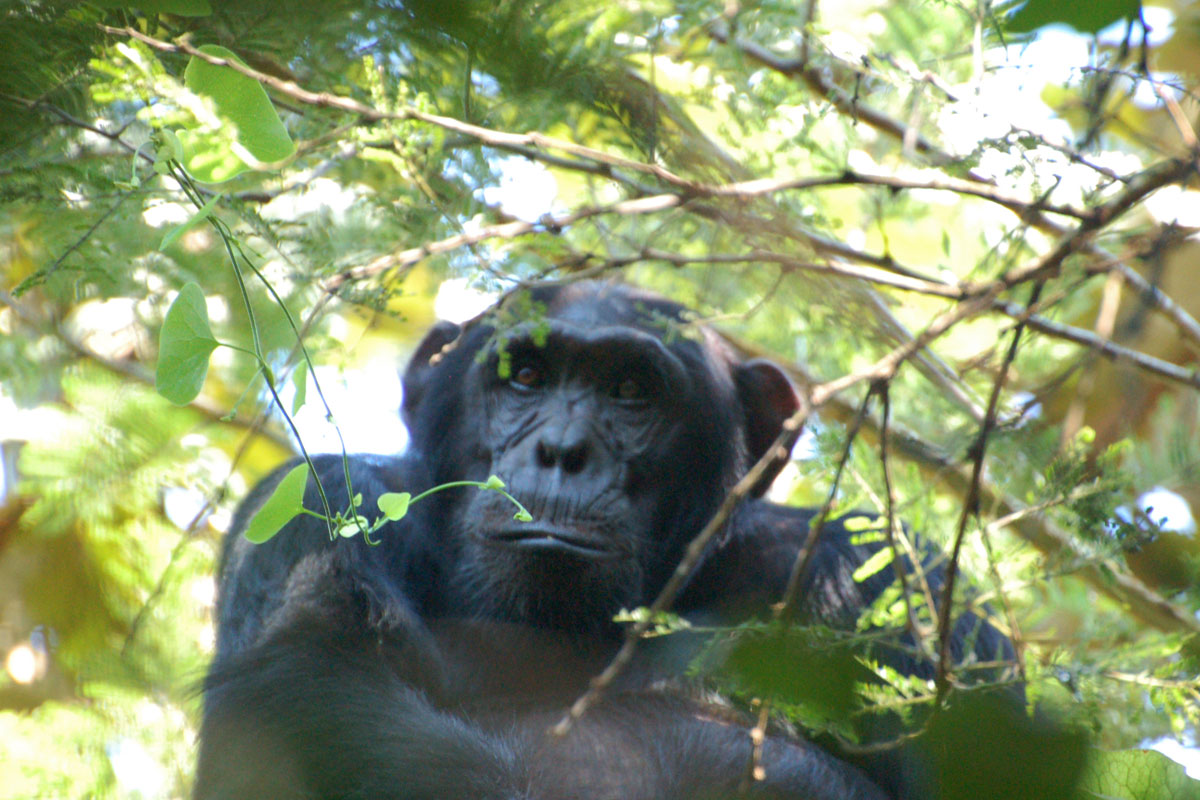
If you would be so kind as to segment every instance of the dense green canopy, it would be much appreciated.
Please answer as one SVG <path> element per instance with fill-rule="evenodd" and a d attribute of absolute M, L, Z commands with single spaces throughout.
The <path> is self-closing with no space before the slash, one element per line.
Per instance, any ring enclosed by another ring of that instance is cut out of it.
<path fill-rule="evenodd" d="M 1063 721 L 1067 735 L 1034 740 L 973 705 L 952 674 L 929 684 L 887 675 L 889 687 L 852 686 L 851 696 L 901 708 L 945 757 L 1049 786 L 1061 777 L 1034 770 L 1086 734 L 1089 749 L 1077 786 L 1088 798 L 1200 798 L 1200 785 L 1146 745 L 1195 744 L 1200 723 L 1200 322 L 1199 8 L 1181 0 L 1014 3 L 938 2 L 775 3 L 548 0 L 361 2 L 49 1 L 0 3 L 0 656 L 0 797 L 187 796 L 199 703 L 194 688 L 210 655 L 213 557 L 234 503 L 251 483 L 295 451 L 403 447 L 395 369 L 436 315 L 467 317 L 517 285 L 597 276 L 640 283 L 688 304 L 744 351 L 784 364 L 809 401 L 805 435 L 773 498 L 902 519 L 952 553 L 1017 646 L 1032 708 Z M 909 626 L 933 651 L 945 622 L 897 588 L 862 621 Z M 832 735 L 845 734 L 843 713 L 779 684 L 772 708 Z M 962 796 L 980 795 L 964 765 Z M 722 688 L 748 701 L 736 674 Z"/>

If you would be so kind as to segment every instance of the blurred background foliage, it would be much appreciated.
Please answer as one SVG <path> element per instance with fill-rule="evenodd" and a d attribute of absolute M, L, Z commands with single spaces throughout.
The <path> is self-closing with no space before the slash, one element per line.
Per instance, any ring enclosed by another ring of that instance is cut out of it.
<path fill-rule="evenodd" d="M 990 393 L 1004 380 L 961 559 L 1019 647 L 1031 702 L 1057 713 L 1106 751 L 1155 747 L 1200 771 L 1194 747 L 1200 715 L 1200 553 L 1194 516 L 1200 502 L 1198 97 L 1200 6 L 1183 0 L 1095 2 L 663 2 L 659 0 L 425 0 L 0 2 L 0 452 L 0 797 L 186 797 L 199 704 L 195 688 L 210 654 L 214 553 L 238 496 L 297 447 L 250 357 L 219 347 L 200 398 L 177 408 L 153 392 L 157 334 L 169 303 L 189 280 L 202 286 L 217 338 L 249 347 L 250 325 L 231 260 L 257 268 L 304 327 L 305 343 L 349 450 L 403 448 L 396 369 L 435 317 L 467 318 L 521 282 L 599 275 L 637 282 L 690 304 L 747 352 L 776 359 L 807 389 L 858 373 L 951 313 L 964 312 L 941 336 L 911 350 L 889 383 L 887 428 L 876 404 L 850 454 L 837 508 L 885 508 L 879 444 L 885 438 L 899 514 L 934 541 L 949 546 L 963 511 Z M 297 149 L 294 156 L 202 191 L 228 235 L 204 223 L 161 245 L 196 209 L 175 178 L 154 171 L 168 130 L 195 124 L 183 73 L 193 45 L 228 47 L 262 79 Z M 860 380 L 824 398 L 774 497 L 798 503 L 822 503 L 867 382 Z M 260 281 L 247 279 L 263 352 L 279 376 L 295 368 L 295 337 Z M 294 418 L 309 449 L 336 450 L 338 439 L 311 391 Z M 1120 797 L 1200 796 L 1179 771 L 1163 766 Z M 990 730 L 998 755 L 1023 734 Z M 1028 326 L 1011 361 L 1006 354 L 1018 319 Z"/>

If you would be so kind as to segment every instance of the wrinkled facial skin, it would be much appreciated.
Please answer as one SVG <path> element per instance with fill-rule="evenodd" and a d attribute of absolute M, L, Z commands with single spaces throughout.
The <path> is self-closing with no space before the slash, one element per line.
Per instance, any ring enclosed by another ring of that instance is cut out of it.
<path fill-rule="evenodd" d="M 536 619 L 553 627 L 578 627 L 577 621 L 604 620 L 621 607 L 637 603 L 644 583 L 643 565 L 657 559 L 655 533 L 664 526 L 663 495 L 678 465 L 666 458 L 680 449 L 689 412 L 690 379 L 680 361 L 652 335 L 626 328 L 586 330 L 556 320 L 542 346 L 530 335 L 519 333 L 503 342 L 504 360 L 495 348 L 473 373 L 473 391 L 479 395 L 486 425 L 483 440 L 489 471 L 502 477 L 535 518 L 530 524 L 513 521 L 511 504 L 495 493 L 473 493 L 459 519 L 466 549 L 461 580 L 471 593 L 472 608 L 492 597 L 517 620 Z"/>
<path fill-rule="evenodd" d="M 730 355 L 707 341 L 671 334 L 668 322 L 678 322 L 684 309 L 652 295 L 643 300 L 613 286 L 584 284 L 546 294 L 544 318 L 496 328 L 484 323 L 462 333 L 446 330 L 447 352 L 430 353 L 442 340 L 432 335 L 405 376 L 405 413 L 415 446 L 433 465 L 437 482 L 498 476 L 533 515 L 533 523 L 515 522 L 512 503 L 496 492 L 465 491 L 448 496 L 452 543 L 459 549 L 452 590 L 462 613 L 553 628 L 589 631 L 608 627 L 615 612 L 649 602 L 678 560 L 687 541 L 697 533 L 747 465 L 745 413 Z"/>

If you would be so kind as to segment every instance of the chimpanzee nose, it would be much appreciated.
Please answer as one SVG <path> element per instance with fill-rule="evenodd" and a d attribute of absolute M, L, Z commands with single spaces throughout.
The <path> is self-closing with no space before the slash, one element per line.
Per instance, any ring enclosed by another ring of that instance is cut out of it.
<path fill-rule="evenodd" d="M 589 452 L 586 424 L 579 420 L 574 420 L 560 431 L 545 431 L 539 439 L 536 450 L 536 455 L 539 466 L 549 469 L 558 468 L 569 474 L 576 474 L 582 471 L 587 463 Z"/>

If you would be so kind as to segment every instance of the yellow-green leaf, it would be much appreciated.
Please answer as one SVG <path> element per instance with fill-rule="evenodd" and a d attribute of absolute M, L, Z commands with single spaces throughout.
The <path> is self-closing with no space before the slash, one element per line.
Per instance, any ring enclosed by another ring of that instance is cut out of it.
<path fill-rule="evenodd" d="M 302 463 L 291 470 L 276 486 L 270 497 L 258 510 L 244 533 L 245 538 L 253 543 L 259 544 L 267 541 L 275 535 L 289 522 L 303 511 L 303 499 L 309 473 L 308 464 Z"/>
<path fill-rule="evenodd" d="M 306 402 L 306 394 L 308 370 L 307 362 L 302 362 L 293 370 L 292 377 L 292 381 L 294 389 L 294 393 L 292 405 L 292 414 L 295 415 Z"/>
<path fill-rule="evenodd" d="M 888 546 L 875 552 L 861 565 L 853 572 L 853 581 L 861 583 L 889 566 L 894 561 L 894 551 Z"/>
<path fill-rule="evenodd" d="M 369 521 L 364 517 L 359 515 L 350 519 L 338 527 L 336 532 L 340 537 L 347 538 L 351 538 L 361 533 L 366 534 L 370 529 Z"/>
<path fill-rule="evenodd" d="M 377 504 L 380 511 L 388 520 L 397 521 L 403 518 L 407 513 L 411 497 L 410 492 L 386 493 L 378 497 Z"/>

